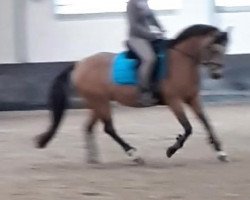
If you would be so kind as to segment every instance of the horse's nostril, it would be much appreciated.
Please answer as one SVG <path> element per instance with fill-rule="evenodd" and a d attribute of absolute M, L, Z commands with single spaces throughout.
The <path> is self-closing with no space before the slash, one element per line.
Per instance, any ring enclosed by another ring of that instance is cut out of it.
<path fill-rule="evenodd" d="M 223 76 L 221 74 L 217 73 L 213 73 L 212 76 L 213 79 L 219 79 Z"/>

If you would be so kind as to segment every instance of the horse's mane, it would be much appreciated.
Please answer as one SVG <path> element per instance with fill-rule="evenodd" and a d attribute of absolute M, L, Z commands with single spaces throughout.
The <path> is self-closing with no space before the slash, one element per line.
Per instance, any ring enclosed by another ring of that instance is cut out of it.
<path fill-rule="evenodd" d="M 197 25 L 193 25 L 183 30 L 175 39 L 169 40 L 169 46 L 172 47 L 173 47 L 183 41 L 192 37 L 196 36 L 200 36 L 205 35 L 218 30 L 216 27 L 210 25 L 198 24 Z"/>

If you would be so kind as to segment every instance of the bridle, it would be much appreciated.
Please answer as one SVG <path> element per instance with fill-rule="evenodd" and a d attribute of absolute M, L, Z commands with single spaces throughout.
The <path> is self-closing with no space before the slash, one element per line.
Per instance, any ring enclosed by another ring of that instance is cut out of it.
<path fill-rule="evenodd" d="M 191 59 L 194 63 L 199 63 L 199 60 L 194 56 L 180 49 L 174 47 L 172 48 L 171 49 L 180 53 Z"/>
<path fill-rule="evenodd" d="M 206 66 L 209 65 L 217 66 L 219 68 L 223 66 L 222 64 L 217 62 L 211 61 L 205 61 L 201 63 Z"/>
<path fill-rule="evenodd" d="M 200 64 L 208 66 L 208 65 L 220 68 L 221 67 L 223 66 L 222 63 L 214 61 L 215 60 L 209 60 L 209 56 L 206 60 L 203 61 L 197 58 L 197 56 L 191 54 L 178 48 L 174 46 L 170 48 L 171 49 L 185 56 L 194 62 L 194 64 Z M 217 44 L 218 45 L 214 47 L 216 51 L 221 53 L 224 50 L 221 48 L 225 48 L 224 45 L 221 45 L 221 41 L 217 41 L 222 39 L 220 37 L 218 40 L 218 37 L 224 36 L 221 34 L 226 34 L 223 32 L 219 32 L 214 36 L 214 40 L 206 47 L 206 50 L 210 53 L 212 53 L 213 49 L 211 49 L 211 47 Z"/>
<path fill-rule="evenodd" d="M 190 54 L 178 48 L 173 47 L 172 49 L 171 47 L 171 49 L 180 53 L 184 55 L 190 59 L 196 64 L 200 62 L 199 59 L 196 58 L 196 56 Z M 202 65 L 206 65 L 207 67 L 207 65 L 211 65 L 219 67 L 222 67 L 222 64 L 218 62 L 212 61 L 205 61 L 201 62 Z"/>

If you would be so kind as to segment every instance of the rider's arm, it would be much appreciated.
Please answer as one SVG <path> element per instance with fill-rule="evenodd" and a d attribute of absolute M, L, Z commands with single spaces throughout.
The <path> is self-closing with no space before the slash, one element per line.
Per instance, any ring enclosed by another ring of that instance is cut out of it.
<path fill-rule="evenodd" d="M 131 25 L 131 29 L 133 30 L 133 34 L 138 37 L 143 38 L 147 40 L 154 40 L 156 39 L 156 35 L 153 33 L 147 30 L 145 27 L 138 23 L 139 24 L 135 23 L 132 22 Z"/>
<path fill-rule="evenodd" d="M 144 1 L 140 3 L 140 6 L 143 11 L 143 13 L 144 13 L 151 24 L 152 25 L 158 27 L 161 32 L 165 32 L 163 28 L 159 22 L 156 18 L 154 13 L 150 8 L 147 2 Z"/>
<path fill-rule="evenodd" d="M 153 12 L 152 11 L 149 17 L 150 22 L 151 20 L 152 25 L 153 25 L 159 28 L 160 31 L 165 32 L 164 28 L 162 26 L 156 18 Z"/>

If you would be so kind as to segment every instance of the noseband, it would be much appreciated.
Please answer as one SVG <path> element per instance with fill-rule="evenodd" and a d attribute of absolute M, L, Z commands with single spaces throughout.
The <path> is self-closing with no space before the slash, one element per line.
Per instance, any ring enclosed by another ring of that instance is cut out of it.
<path fill-rule="evenodd" d="M 182 54 L 191 59 L 194 63 L 198 63 L 200 62 L 199 59 L 198 60 L 195 56 L 188 53 L 184 51 L 177 48 L 172 48 L 172 50 L 174 50 Z M 217 62 L 211 61 L 205 61 L 201 62 L 201 64 L 206 65 L 212 65 L 220 67 L 222 67 L 222 64 Z"/>
<path fill-rule="evenodd" d="M 207 66 L 208 65 L 213 65 L 218 67 L 222 67 L 223 65 L 220 63 L 219 63 L 212 61 L 206 61 L 202 62 L 202 64 Z"/>

